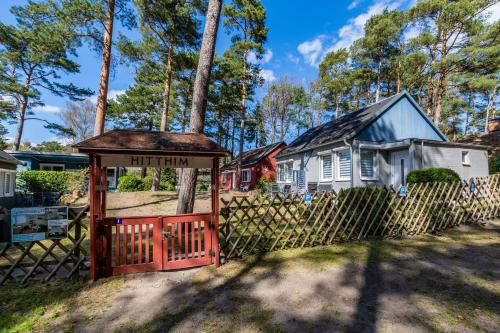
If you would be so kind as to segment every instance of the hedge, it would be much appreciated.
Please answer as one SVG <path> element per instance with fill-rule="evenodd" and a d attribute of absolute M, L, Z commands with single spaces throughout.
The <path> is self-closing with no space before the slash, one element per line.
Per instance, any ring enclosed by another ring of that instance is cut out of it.
<path fill-rule="evenodd" d="M 407 179 L 408 184 L 422 183 L 433 182 L 446 182 L 450 183 L 453 182 L 460 181 L 460 178 L 456 172 L 450 169 L 444 168 L 429 168 L 425 169 L 420 169 L 412 171 L 408 174 Z"/>
<path fill-rule="evenodd" d="M 28 170 L 24 171 L 20 171 L 17 175 L 17 188 L 23 190 L 34 192 L 49 192 L 70 193 L 75 190 L 82 190 L 84 186 L 84 182 L 86 170 L 74 172 L 68 171 L 49 171 Z"/>
<path fill-rule="evenodd" d="M 119 178 L 118 186 L 117 187 L 120 192 L 128 192 L 147 191 L 151 189 L 153 178 L 152 176 L 147 176 L 144 178 L 134 175 L 124 175 Z M 165 191 L 175 191 L 175 187 L 170 181 L 166 181 L 162 179 L 160 182 L 160 190 Z"/>

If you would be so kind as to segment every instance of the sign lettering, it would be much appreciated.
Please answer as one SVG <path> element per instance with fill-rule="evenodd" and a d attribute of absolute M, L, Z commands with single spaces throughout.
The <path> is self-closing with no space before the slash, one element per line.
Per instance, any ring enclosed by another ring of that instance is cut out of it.
<path fill-rule="evenodd" d="M 152 156 L 130 155 L 103 155 L 101 161 L 103 166 L 110 167 L 142 167 L 165 168 L 211 168 L 213 159 L 209 157 L 195 157 L 173 156 Z"/>

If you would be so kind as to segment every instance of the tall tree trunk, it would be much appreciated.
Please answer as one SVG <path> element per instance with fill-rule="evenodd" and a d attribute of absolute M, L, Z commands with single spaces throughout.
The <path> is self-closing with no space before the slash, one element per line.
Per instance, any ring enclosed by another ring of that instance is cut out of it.
<path fill-rule="evenodd" d="M 173 33 L 169 35 L 169 47 L 167 53 L 167 59 L 165 73 L 164 89 L 163 98 L 163 105 L 161 121 L 159 130 L 162 132 L 168 131 L 168 118 L 169 114 L 170 94 L 171 88 L 172 70 L 174 39 Z M 155 168 L 153 174 L 153 180 L 151 190 L 153 191 L 157 191 L 160 189 L 161 175 L 161 168 Z"/>
<path fill-rule="evenodd" d="M 18 121 L 16 133 L 14 141 L 14 151 L 18 151 L 20 148 L 24 127 L 24 125 L 26 113 L 28 102 L 28 98 L 29 97 L 25 96 L 23 98 L 23 102 L 21 103 L 20 110 L 18 116 Z"/>
<path fill-rule="evenodd" d="M 381 55 L 379 55 L 379 59 L 377 67 L 377 83 L 375 101 L 376 103 L 380 101 L 381 89 L 381 78 L 382 60 Z"/>
<path fill-rule="evenodd" d="M 193 97 L 190 124 L 190 132 L 195 133 L 203 133 L 206 108 L 206 102 L 215 47 L 222 3 L 222 0 L 209 0 L 202 42 L 193 93 Z M 193 211 L 195 195 L 195 189 L 198 169 L 185 169 L 182 175 L 177 210 L 177 214 L 190 213 Z"/>
<path fill-rule="evenodd" d="M 240 137 L 239 144 L 239 149 L 238 164 L 236 178 L 236 188 L 239 189 L 241 184 L 241 176 L 242 160 L 244 145 L 244 132 L 246 116 L 246 109 L 247 87 L 247 51 L 246 48 L 243 52 L 243 72 L 242 85 L 241 108 L 240 130 L 239 137 Z"/>
<path fill-rule="evenodd" d="M 396 93 L 399 94 L 401 90 L 401 62 L 400 58 L 398 58 L 397 71 L 397 78 L 396 89 Z"/>
<path fill-rule="evenodd" d="M 432 47 L 430 51 L 431 62 L 430 69 L 429 84 L 427 92 L 427 116 L 431 117 L 433 116 L 434 104 L 434 89 L 435 79 L 436 73 L 434 68 L 436 61 L 436 54 L 438 43 L 438 39 L 436 39 L 436 40 Z M 438 37 L 440 33 L 438 31 Z"/>
<path fill-rule="evenodd" d="M 494 110 L 495 108 L 496 96 L 497 85 L 495 84 L 491 97 L 488 101 L 487 109 L 486 110 L 485 127 L 484 132 L 487 133 L 489 132 L 488 125 L 489 127 L 489 121 L 491 110 Z"/>
<path fill-rule="evenodd" d="M 231 159 L 235 158 L 234 157 L 235 147 L 235 134 L 236 122 L 235 117 L 233 114 L 232 121 L 232 126 L 231 145 Z"/>
<path fill-rule="evenodd" d="M 335 118 L 338 119 L 339 117 L 339 97 L 337 94 L 335 97 Z"/>
<path fill-rule="evenodd" d="M 108 0 L 108 16 L 105 25 L 103 44 L 102 64 L 100 76 L 99 93 L 97 104 L 96 116 L 94 128 L 94 136 L 101 135 L 104 131 L 106 110 L 107 108 L 107 99 L 109 80 L 111 58 L 113 26 L 115 10 L 115 0 Z"/>
<path fill-rule="evenodd" d="M 446 94 L 446 82 L 447 72 L 446 63 L 442 61 L 444 57 L 446 57 L 448 51 L 447 48 L 446 30 L 442 31 L 442 38 L 441 57 L 440 74 L 439 81 L 437 89 L 436 98 L 436 109 L 434 115 L 434 122 L 437 126 L 441 126 L 442 118 L 442 106 L 445 94 Z"/>

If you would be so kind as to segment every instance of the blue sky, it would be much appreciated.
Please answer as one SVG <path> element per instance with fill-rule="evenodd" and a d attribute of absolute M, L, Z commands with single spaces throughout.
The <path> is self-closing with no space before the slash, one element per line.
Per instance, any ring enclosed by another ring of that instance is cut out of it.
<path fill-rule="evenodd" d="M 362 36 L 363 27 L 368 18 L 381 12 L 386 8 L 393 9 L 404 9 L 409 7 L 417 0 L 311 0 L 307 1 L 293 0 L 282 1 L 274 0 L 262 0 L 267 12 L 268 40 L 265 46 L 266 54 L 261 62 L 263 76 L 270 82 L 284 75 L 304 83 L 315 79 L 318 65 L 324 55 L 330 50 L 349 46 L 353 41 Z M 69 82 L 97 91 L 101 61 L 100 56 L 84 47 L 79 50 L 78 61 L 81 65 L 81 73 L 64 78 Z M 116 67 L 110 82 L 110 96 L 112 97 L 123 92 L 133 81 L 133 69 L 122 65 Z M 37 116 L 52 121 L 58 121 L 58 112 L 65 105 L 66 99 L 43 92 L 43 100 L 46 106 L 35 110 Z M 36 121 L 27 121 L 23 139 L 35 143 L 57 138 Z M 10 6 L 25 4 L 26 0 L 1 0 L 0 5 L 0 21 L 7 23 L 15 23 L 9 11 Z M 230 40 L 224 30 L 220 28 L 217 43 L 217 53 L 221 54 L 230 46 Z M 137 32 L 130 32 L 119 26 L 115 30 L 115 36 L 120 32 L 130 36 L 137 36 Z M 7 126 L 9 132 L 8 137 L 14 137 L 15 125 Z M 497 15 L 499 6 L 494 7 Z M 261 90 L 257 95 L 263 95 Z"/>

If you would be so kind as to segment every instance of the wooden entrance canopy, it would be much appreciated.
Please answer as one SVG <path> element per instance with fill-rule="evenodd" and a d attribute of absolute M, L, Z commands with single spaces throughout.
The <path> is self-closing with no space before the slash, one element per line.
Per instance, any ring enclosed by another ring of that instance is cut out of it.
<path fill-rule="evenodd" d="M 73 145 L 79 152 L 89 154 L 90 236 L 91 240 L 90 249 L 91 264 L 90 277 L 93 281 L 100 277 L 135 272 L 189 267 L 212 263 L 219 264 L 218 216 L 219 204 L 218 177 L 219 169 L 219 158 L 226 155 L 226 151 L 202 134 L 184 133 L 155 132 L 139 130 L 113 130 Z M 157 216 L 106 218 L 107 167 L 119 167 L 188 168 L 211 168 L 212 212 L 202 214 L 190 214 L 167 216 Z"/>

